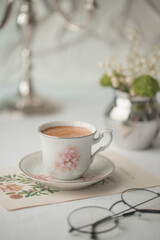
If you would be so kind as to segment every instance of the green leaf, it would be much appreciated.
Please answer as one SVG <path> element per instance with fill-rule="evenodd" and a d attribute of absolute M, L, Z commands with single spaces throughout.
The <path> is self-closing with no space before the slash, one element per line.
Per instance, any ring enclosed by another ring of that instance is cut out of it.
<path fill-rule="evenodd" d="M 28 191 L 22 190 L 22 191 L 24 194 L 28 194 Z"/>
<path fill-rule="evenodd" d="M 30 195 L 31 194 L 28 194 L 24 197 L 28 198 Z"/>
<path fill-rule="evenodd" d="M 45 191 L 47 189 L 42 188 L 41 191 Z"/>
<path fill-rule="evenodd" d="M 48 191 L 49 192 L 53 194 L 56 192 L 59 192 L 59 190 L 55 190 L 47 189 Z"/>
<path fill-rule="evenodd" d="M 25 197 L 27 198 L 30 197 L 33 192 L 29 192 Z"/>
<path fill-rule="evenodd" d="M 27 194 L 22 191 L 20 192 L 17 193 L 19 194 Z"/>
<path fill-rule="evenodd" d="M 37 188 L 41 188 L 42 187 L 38 185 L 34 186 Z"/>
<path fill-rule="evenodd" d="M 31 196 L 36 196 L 38 194 L 34 192 L 31 194 L 29 195 Z"/>
<path fill-rule="evenodd" d="M 128 87 L 124 84 L 126 83 L 120 82 L 119 83 L 119 89 L 124 92 L 127 92 L 127 94 L 129 90 Z"/>
<path fill-rule="evenodd" d="M 107 74 L 103 74 L 103 75 L 100 79 L 100 84 L 103 86 L 112 87 L 112 85 L 111 76 L 110 78 Z"/>
<path fill-rule="evenodd" d="M 11 175 L 6 175 L 3 177 L 7 178 L 11 178 Z"/>

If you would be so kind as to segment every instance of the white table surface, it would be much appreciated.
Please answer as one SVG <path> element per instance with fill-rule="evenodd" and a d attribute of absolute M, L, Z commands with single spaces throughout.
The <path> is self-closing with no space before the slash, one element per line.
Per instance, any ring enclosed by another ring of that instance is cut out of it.
<path fill-rule="evenodd" d="M 106 105 L 109 101 L 111 95 L 110 91 L 103 90 L 98 88 L 97 90 L 84 88 L 80 89 L 77 88 L 73 89 L 65 88 L 56 90 L 55 88 L 49 90 L 49 95 L 62 105 L 61 111 L 55 114 L 35 117 L 16 118 L 0 115 L 0 145 L 1 149 L 0 154 L 0 167 L 17 165 L 21 158 L 30 153 L 41 150 L 39 137 L 37 133 L 37 127 L 41 124 L 45 122 L 57 120 L 79 120 L 91 123 L 96 126 L 98 130 L 104 128 L 105 124 L 103 115 Z M 75 201 L 36 207 L 8 212 L 0 206 L 0 240 L 26 240 L 30 239 L 47 240 L 59 240 L 88 239 L 90 236 L 73 233 L 68 233 L 69 227 L 67 223 L 67 215 L 74 209 L 82 206 L 91 205 L 96 205 L 108 207 L 115 201 L 119 199 L 121 195 L 117 194 L 116 195 L 99 197 Z M 129 218 L 122 220 L 118 228 L 118 230 L 99 236 L 99 239 L 105 239 L 109 238 L 115 240 L 141 239 L 142 240 L 160 240 L 160 222 L 156 221 L 147 221 L 139 220 L 135 217 Z M 160 137 L 159 135 L 153 147 L 153 148 L 141 151 L 133 151 L 122 149 L 117 146 L 113 142 L 110 149 L 118 152 L 122 154 L 130 160 L 160 179 Z M 155 189 L 160 191 L 160 187 Z"/>

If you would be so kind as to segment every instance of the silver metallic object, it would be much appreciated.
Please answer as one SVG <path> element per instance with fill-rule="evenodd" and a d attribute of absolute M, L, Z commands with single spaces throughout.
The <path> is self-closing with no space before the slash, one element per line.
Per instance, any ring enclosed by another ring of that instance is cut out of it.
<path fill-rule="evenodd" d="M 31 74 L 32 67 L 32 63 L 31 58 L 32 60 L 31 44 L 33 36 L 36 23 L 36 19 L 35 15 L 33 11 L 33 0 L 22 0 L 21 4 L 16 20 L 17 25 L 20 29 L 22 33 L 24 46 L 21 52 L 22 68 L 22 77 L 19 83 L 18 89 L 18 93 L 13 96 L 8 98 L 1 102 L 0 107 L 0 111 L 3 112 L 5 111 L 10 112 L 30 115 L 47 113 L 51 113 L 56 111 L 59 109 L 58 105 L 47 99 L 43 97 L 36 94 L 33 88 Z M 66 27 L 73 31 L 78 31 L 82 29 L 86 28 L 92 19 L 93 15 L 93 11 L 96 6 L 95 4 L 95 0 L 86 0 L 85 8 L 88 12 L 88 18 L 86 22 L 82 24 L 77 24 L 72 22 L 68 16 L 63 12 L 59 5 L 58 1 L 56 1 L 56 9 L 62 16 L 66 22 Z M 4 27 L 4 26 L 7 21 L 11 11 L 14 1 L 15 0 L 8 0 L 4 15 L 0 24 L 0 28 Z M 44 0 L 47 7 L 53 10 L 48 0 Z"/>
<path fill-rule="evenodd" d="M 69 30 L 74 31 L 79 31 L 88 27 L 88 26 L 92 20 L 94 15 L 94 10 L 97 6 L 96 1 L 94 0 L 87 0 L 84 5 L 84 9 L 88 11 L 88 15 L 86 20 L 85 21 L 81 23 L 77 23 L 73 22 L 69 16 L 64 12 L 60 6 L 58 1 L 60 0 L 55 0 L 56 6 L 57 11 L 58 11 L 63 18 L 64 18 L 66 26 Z"/>
<path fill-rule="evenodd" d="M 105 115 L 105 122 L 109 128 L 113 129 L 113 138 L 117 146 L 128 149 L 133 149 L 138 150 L 147 148 L 151 146 L 155 139 L 157 135 L 160 128 L 160 107 L 156 98 L 135 97 L 131 97 L 127 94 L 119 91 L 116 91 L 115 95 L 111 103 L 107 108 Z"/>
<path fill-rule="evenodd" d="M 33 12 L 32 1 L 30 0 L 23 0 L 20 7 L 17 17 L 16 22 L 22 33 L 23 39 L 23 48 L 21 51 L 22 73 L 22 76 L 18 86 L 18 92 L 14 95 L 9 97 L 3 101 L 1 103 L 0 107 L 0 111 L 5 112 L 31 115 L 38 114 L 48 113 L 53 112 L 58 110 L 58 106 L 57 106 L 47 99 L 43 98 L 42 96 L 38 96 L 33 89 L 31 75 L 32 64 L 31 59 L 31 43 L 36 22 L 35 16 Z M 10 0 L 8 2 L 8 7 L 6 8 L 6 12 L 4 16 L 5 21 L 3 20 L 1 25 L 3 26 L 7 20 L 12 5 L 14 1 Z"/>

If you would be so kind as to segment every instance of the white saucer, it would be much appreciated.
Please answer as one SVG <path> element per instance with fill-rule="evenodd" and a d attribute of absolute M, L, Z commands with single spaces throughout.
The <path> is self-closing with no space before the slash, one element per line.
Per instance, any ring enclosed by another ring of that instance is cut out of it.
<path fill-rule="evenodd" d="M 81 178 L 74 180 L 62 180 L 56 179 L 50 176 L 44 168 L 42 161 L 42 157 L 41 152 L 37 152 L 26 156 L 21 160 L 20 159 L 19 166 L 20 170 L 28 177 L 39 183 L 44 187 L 48 187 L 61 190 L 76 190 L 80 189 L 85 188 L 106 178 L 114 171 L 114 164 L 107 158 L 101 155 L 97 155 L 93 163 L 90 168 Z"/>

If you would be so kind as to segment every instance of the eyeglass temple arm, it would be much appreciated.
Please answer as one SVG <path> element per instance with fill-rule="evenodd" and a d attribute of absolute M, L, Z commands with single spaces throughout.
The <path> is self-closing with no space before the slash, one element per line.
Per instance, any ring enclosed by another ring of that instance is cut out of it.
<path fill-rule="evenodd" d="M 154 209 L 139 209 L 141 210 L 137 209 L 138 212 L 147 213 L 160 214 L 160 210 Z"/>
<path fill-rule="evenodd" d="M 136 209 L 136 210 L 125 213 L 117 216 L 115 216 L 115 218 L 124 217 L 131 216 L 135 214 L 136 212 L 145 213 L 160 214 L 160 210 L 155 209 L 157 210 L 153 209 Z"/>
<path fill-rule="evenodd" d="M 103 222 L 115 219 L 115 220 L 120 218 L 121 217 L 125 217 L 134 215 L 136 212 L 147 213 L 160 214 L 160 210 L 150 209 L 137 209 L 133 211 L 132 211 L 122 214 L 118 215 L 120 214 L 112 215 L 114 216 L 109 216 L 97 221 L 98 222 L 93 223 L 92 225 L 96 226 L 97 225 L 103 223 Z"/>

